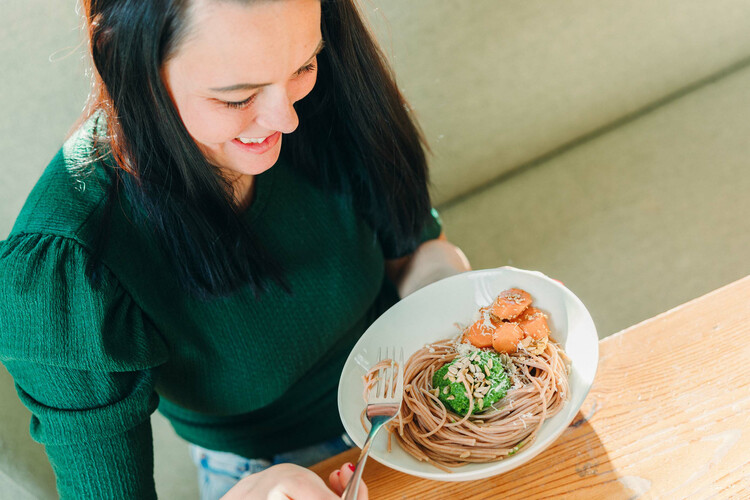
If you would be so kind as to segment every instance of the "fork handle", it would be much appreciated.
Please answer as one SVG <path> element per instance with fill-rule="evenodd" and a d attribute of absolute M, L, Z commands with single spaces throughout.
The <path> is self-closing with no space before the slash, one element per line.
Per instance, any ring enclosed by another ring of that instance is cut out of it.
<path fill-rule="evenodd" d="M 353 474 L 342 496 L 343 500 L 356 500 L 361 479 L 364 468 L 370 449 L 371 444 L 376 434 L 385 423 L 389 421 L 392 417 L 380 416 L 373 416 L 371 423 L 371 428 L 361 452 Z"/>

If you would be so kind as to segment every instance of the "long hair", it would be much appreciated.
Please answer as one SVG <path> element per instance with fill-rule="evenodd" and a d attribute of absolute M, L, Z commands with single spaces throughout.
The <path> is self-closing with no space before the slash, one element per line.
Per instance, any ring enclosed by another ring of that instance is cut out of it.
<path fill-rule="evenodd" d="M 82 0 L 93 64 L 92 88 L 82 121 L 96 113 L 106 121 L 107 135 L 102 140 L 115 167 L 110 174 L 113 178 L 101 225 L 106 229 L 114 200 L 121 190 L 148 223 L 161 247 L 170 255 L 181 283 L 196 296 L 206 298 L 226 295 L 247 284 L 256 294 L 274 280 L 289 290 L 281 268 L 239 216 L 230 182 L 205 158 L 185 128 L 161 78 L 162 67 L 186 35 L 189 0 Z M 424 139 L 397 87 L 386 60 L 362 20 L 353 0 L 322 0 L 322 32 L 327 47 L 318 57 L 318 81 L 310 94 L 295 105 L 301 124 L 285 143 L 292 166 L 329 191 L 344 194 L 361 217 L 401 256 L 414 250 L 430 209 Z M 107 238 L 102 236 L 93 255 L 99 256 Z"/>

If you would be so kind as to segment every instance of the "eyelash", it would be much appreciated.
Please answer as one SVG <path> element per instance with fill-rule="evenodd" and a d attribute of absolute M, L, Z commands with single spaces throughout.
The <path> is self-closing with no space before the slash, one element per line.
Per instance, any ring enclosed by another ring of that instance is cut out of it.
<path fill-rule="evenodd" d="M 253 101 L 257 94 L 257 93 L 252 95 L 247 99 L 243 101 L 236 102 L 230 101 L 221 101 L 225 106 L 232 109 L 242 109 L 246 107 Z M 312 72 L 316 69 L 316 64 L 317 63 L 313 62 L 301 68 L 295 75 L 296 78 L 304 74 Z"/>
<path fill-rule="evenodd" d="M 316 62 L 311 62 L 311 63 L 303 67 L 297 72 L 295 76 L 300 76 L 303 74 L 311 72 L 315 70 L 316 68 Z"/>
<path fill-rule="evenodd" d="M 245 107 L 251 103 L 254 99 L 257 94 L 254 94 L 247 99 L 243 101 L 238 102 L 226 101 L 221 101 L 226 107 L 234 109 L 241 109 Z"/>

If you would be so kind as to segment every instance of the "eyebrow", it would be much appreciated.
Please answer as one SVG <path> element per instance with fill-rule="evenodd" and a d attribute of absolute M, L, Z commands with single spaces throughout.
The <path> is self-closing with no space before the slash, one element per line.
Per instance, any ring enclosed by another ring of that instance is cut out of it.
<path fill-rule="evenodd" d="M 270 85 L 270 83 L 262 83 L 258 84 L 250 83 L 241 83 L 219 88 L 210 88 L 209 90 L 216 92 L 232 92 L 240 90 L 251 90 Z M 312 59 L 316 57 L 322 50 L 324 46 L 324 41 L 321 39 L 316 48 L 313 54 L 297 71 L 298 72 L 308 65 Z"/>

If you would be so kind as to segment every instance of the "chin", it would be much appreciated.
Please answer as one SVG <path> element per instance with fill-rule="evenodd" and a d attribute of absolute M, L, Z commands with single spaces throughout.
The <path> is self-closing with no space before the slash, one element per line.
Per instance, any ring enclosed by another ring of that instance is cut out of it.
<path fill-rule="evenodd" d="M 234 158 L 230 165 L 230 169 L 244 175 L 258 175 L 268 170 L 275 165 L 278 160 L 280 151 L 278 148 L 274 148 L 274 149 L 249 161 L 245 158 Z"/>

